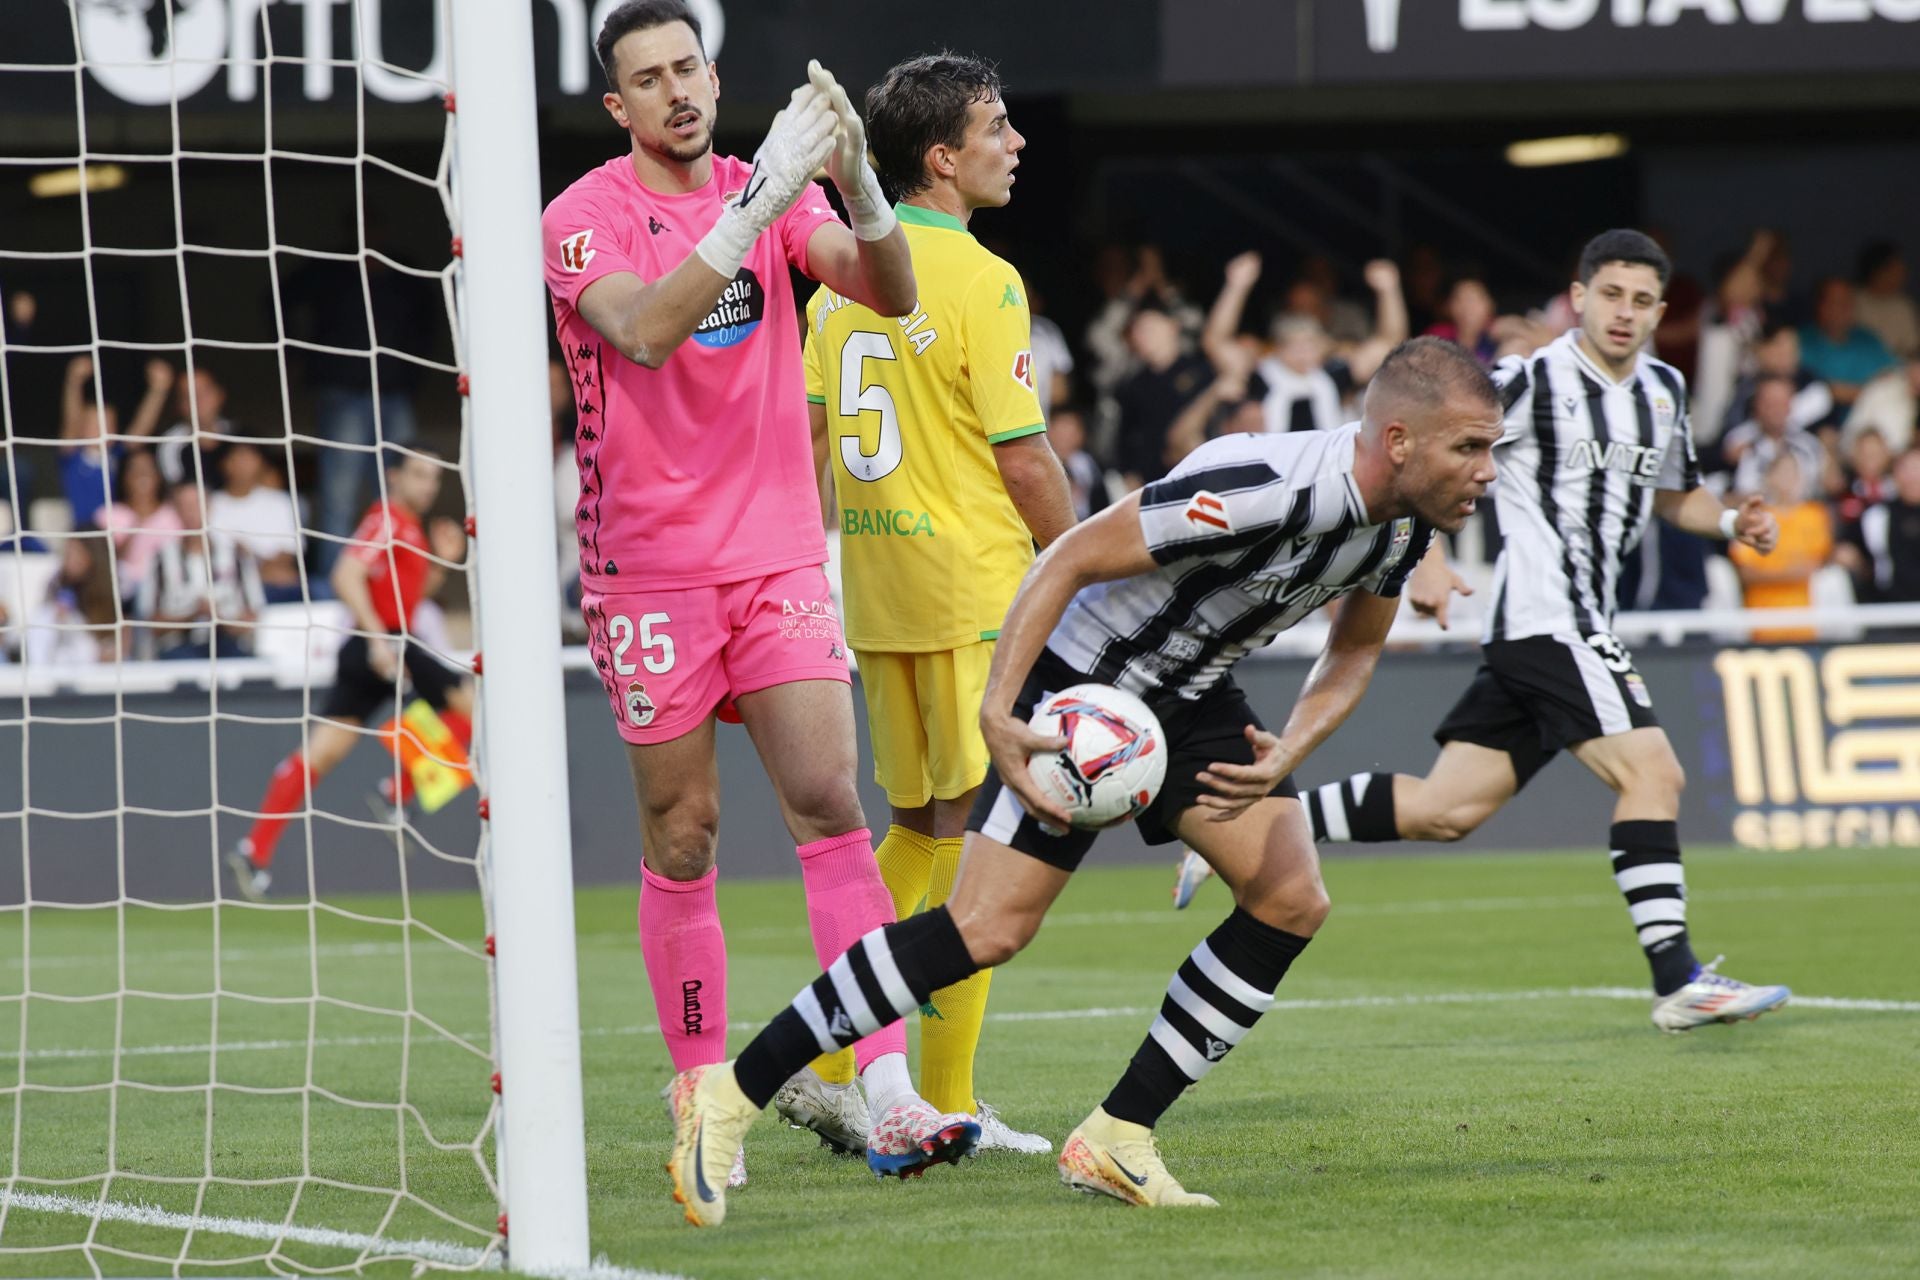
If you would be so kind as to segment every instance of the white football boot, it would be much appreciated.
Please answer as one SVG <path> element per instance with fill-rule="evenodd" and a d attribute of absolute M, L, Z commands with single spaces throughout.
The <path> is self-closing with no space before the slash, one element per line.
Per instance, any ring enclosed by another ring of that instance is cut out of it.
<path fill-rule="evenodd" d="M 1054 1149 L 1051 1141 L 1040 1134 L 1023 1132 L 1011 1127 L 990 1104 L 976 1100 L 976 1119 L 980 1125 L 981 1135 L 973 1154 L 988 1151 L 1008 1151 L 1026 1155 L 1040 1155 L 1049 1153 Z"/>
<path fill-rule="evenodd" d="M 868 1106 L 857 1083 L 838 1085 L 826 1082 L 810 1068 L 804 1068 L 787 1081 L 774 1096 L 773 1105 L 778 1115 L 792 1127 L 811 1131 L 819 1137 L 822 1146 L 839 1155 L 853 1155 L 865 1153 L 872 1125 Z"/>
<path fill-rule="evenodd" d="M 1724 956 L 1717 956 L 1714 961 L 1700 968 L 1688 983 L 1668 995 L 1656 998 L 1651 1013 L 1653 1024 L 1664 1032 L 1677 1033 L 1715 1022 L 1728 1023 L 1756 1018 L 1761 1014 L 1784 1006 L 1791 998 L 1790 988 L 1782 985 L 1754 986 L 1720 974 L 1716 971 Z"/>

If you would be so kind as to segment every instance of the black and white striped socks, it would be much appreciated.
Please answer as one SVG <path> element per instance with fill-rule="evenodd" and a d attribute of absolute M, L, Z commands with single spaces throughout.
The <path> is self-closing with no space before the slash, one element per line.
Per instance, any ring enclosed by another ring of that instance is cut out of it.
<path fill-rule="evenodd" d="M 1390 773 L 1358 773 L 1343 781 L 1330 782 L 1303 792 L 1302 798 L 1316 843 L 1383 843 L 1400 840 L 1396 824 L 1393 789 L 1394 775 Z"/>
<path fill-rule="evenodd" d="M 1630 916 L 1651 968 L 1656 994 L 1665 995 L 1688 983 L 1697 967 L 1687 933 L 1684 879 L 1676 821 L 1617 821 L 1610 829 L 1611 858 L 1614 877 L 1627 902 Z"/>
<path fill-rule="evenodd" d="M 741 1053 L 735 1065 L 736 1080 L 748 1099 L 762 1108 L 791 1076 L 820 1053 L 832 1053 L 916 1011 L 934 991 L 967 978 L 978 970 L 947 910 L 943 906 L 867 933 L 796 997 Z"/>
<path fill-rule="evenodd" d="M 1160 1011 L 1147 1036 L 1102 1107 L 1114 1118 L 1151 1127 L 1187 1087 L 1204 1077 L 1244 1036 L 1274 1002 L 1274 990 L 1310 939 L 1275 928 L 1238 908 L 1183 962 L 1170 983 Z"/>

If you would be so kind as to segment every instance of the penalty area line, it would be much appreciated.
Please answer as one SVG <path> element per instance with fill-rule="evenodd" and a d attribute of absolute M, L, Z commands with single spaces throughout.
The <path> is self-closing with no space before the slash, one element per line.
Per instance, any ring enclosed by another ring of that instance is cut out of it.
<path fill-rule="evenodd" d="M 0 1208 L 12 1212 L 55 1214 L 169 1230 L 271 1242 L 277 1247 L 290 1243 L 347 1251 L 372 1259 L 414 1259 L 450 1267 L 504 1269 L 498 1251 L 433 1239 L 398 1239 L 310 1226 L 290 1226 L 274 1221 L 179 1213 L 141 1202 L 109 1201 L 14 1189 L 0 1192 Z M 543 1270 L 516 1268 L 520 1273 L 558 1280 L 688 1280 L 681 1275 L 616 1267 L 602 1259 L 580 1268 Z"/>

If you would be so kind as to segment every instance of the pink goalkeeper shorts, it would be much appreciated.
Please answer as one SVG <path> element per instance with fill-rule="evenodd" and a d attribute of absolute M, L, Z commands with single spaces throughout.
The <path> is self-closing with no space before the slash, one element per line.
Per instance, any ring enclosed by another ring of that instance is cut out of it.
<path fill-rule="evenodd" d="M 819 566 L 807 566 L 737 583 L 682 589 L 637 589 L 632 592 L 584 593 L 582 603 L 592 658 L 602 680 L 620 736 L 631 744 L 653 744 L 672 740 L 699 726 L 717 707 L 728 720 L 733 698 L 781 684 L 818 678 L 850 682 L 843 633 L 825 574 Z"/>

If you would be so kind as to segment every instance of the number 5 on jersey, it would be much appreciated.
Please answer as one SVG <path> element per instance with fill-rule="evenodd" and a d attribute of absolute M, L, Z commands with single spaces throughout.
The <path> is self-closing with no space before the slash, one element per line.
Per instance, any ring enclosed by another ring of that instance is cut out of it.
<path fill-rule="evenodd" d="M 873 411 L 879 414 L 880 430 L 875 453 L 864 453 L 859 432 L 839 436 L 840 455 L 843 466 L 852 478 L 865 482 L 878 481 L 901 466 L 903 455 L 902 433 L 894 398 L 882 384 L 865 385 L 865 359 L 890 360 L 898 359 L 885 333 L 856 330 L 848 334 L 841 351 L 838 417 L 857 420 L 864 411 Z"/>
<path fill-rule="evenodd" d="M 662 611 L 643 614 L 638 621 L 637 633 L 641 649 L 641 663 L 649 673 L 656 675 L 665 674 L 675 665 L 675 650 L 672 638 L 663 632 L 655 633 L 654 628 L 671 622 L 670 616 Z M 609 634 L 613 640 L 613 660 L 616 673 L 623 676 L 634 675 L 639 668 L 626 656 L 636 637 L 635 622 L 626 615 L 614 615 L 608 619 Z"/>

